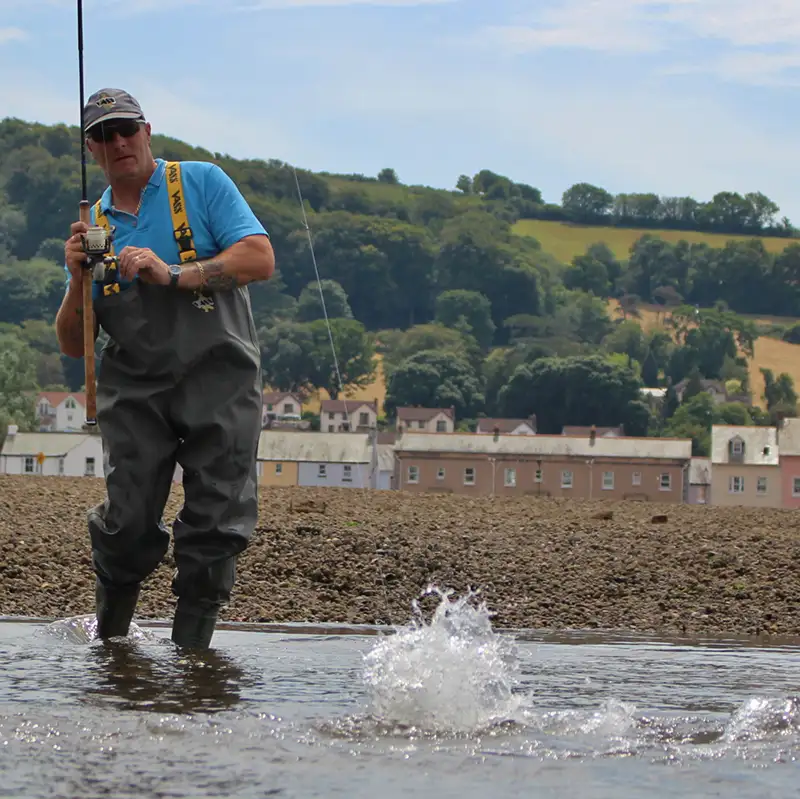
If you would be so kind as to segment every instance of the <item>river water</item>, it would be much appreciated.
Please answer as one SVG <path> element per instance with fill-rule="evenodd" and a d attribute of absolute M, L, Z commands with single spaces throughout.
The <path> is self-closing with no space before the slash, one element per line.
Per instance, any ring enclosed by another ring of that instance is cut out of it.
<path fill-rule="evenodd" d="M 262 626 L 217 630 L 211 652 L 188 654 L 171 645 L 168 626 L 133 626 L 128 639 L 104 643 L 93 640 L 94 617 L 45 622 L 0 621 L 0 797 L 429 797 L 614 797 L 788 797 L 800 793 L 800 657 L 800 645 L 755 646 L 735 641 L 664 641 L 586 633 L 550 635 L 534 631 L 496 632 L 485 609 L 473 597 L 443 597 L 432 619 L 409 613 L 409 625 L 391 630 L 302 625 Z"/>

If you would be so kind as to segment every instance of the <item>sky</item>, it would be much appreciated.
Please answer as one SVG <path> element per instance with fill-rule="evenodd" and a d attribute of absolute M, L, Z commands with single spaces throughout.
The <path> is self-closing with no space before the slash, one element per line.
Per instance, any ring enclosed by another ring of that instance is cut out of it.
<path fill-rule="evenodd" d="M 614 193 L 643 191 L 708 200 L 718 191 L 762 191 L 779 205 L 782 213 L 800 226 L 800 101 L 800 2 L 793 0 L 219 0 L 84 0 L 85 96 L 102 87 L 123 87 L 139 99 L 154 131 L 239 158 L 275 158 L 311 170 L 375 175 L 384 167 L 393 167 L 402 182 L 452 189 L 460 175 L 488 169 L 540 188 L 547 202 L 560 202 L 563 192 L 576 182 L 592 182 Z M 0 0 L 0 115 L 47 123 L 79 123 L 77 0 Z"/>

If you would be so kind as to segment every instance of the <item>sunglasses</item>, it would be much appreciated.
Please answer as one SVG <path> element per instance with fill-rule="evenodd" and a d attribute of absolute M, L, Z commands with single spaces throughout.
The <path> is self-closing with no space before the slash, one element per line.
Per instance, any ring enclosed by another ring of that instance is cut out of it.
<path fill-rule="evenodd" d="M 135 135 L 139 132 L 141 124 L 138 120 L 115 120 L 117 121 L 106 123 L 100 123 L 92 127 L 88 132 L 88 136 L 96 143 L 107 143 L 113 140 L 116 133 L 125 138 L 129 138 Z"/>

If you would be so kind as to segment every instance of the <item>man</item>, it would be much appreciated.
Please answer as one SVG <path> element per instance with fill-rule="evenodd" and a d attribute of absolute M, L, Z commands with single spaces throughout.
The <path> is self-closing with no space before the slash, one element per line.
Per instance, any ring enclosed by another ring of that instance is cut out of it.
<path fill-rule="evenodd" d="M 93 282 L 95 323 L 109 334 L 98 369 L 97 420 L 104 447 L 107 499 L 87 513 L 96 582 L 98 637 L 126 636 L 136 606 L 141 582 L 157 568 L 168 548 L 169 534 L 162 517 L 177 462 L 182 466 L 185 502 L 173 525 L 176 569 L 171 587 L 177 598 L 171 639 L 179 646 L 208 648 L 220 607 L 228 600 L 235 580 L 237 555 L 246 548 L 257 519 L 256 455 L 262 414 L 260 354 L 246 285 L 272 277 L 275 259 L 269 237 L 230 178 L 215 164 L 189 161 L 174 164 L 152 157 L 151 129 L 138 102 L 125 91 L 107 88 L 90 96 L 85 107 L 86 146 L 110 183 L 91 212 L 92 222 L 115 227 L 113 243 L 119 268 L 109 270 L 111 291 L 105 291 L 102 280 Z M 81 236 L 87 226 L 74 222 L 64 250 L 69 283 L 55 322 L 61 350 L 70 357 L 83 357 L 81 284 L 88 278 Z M 181 239 L 173 213 L 183 214 L 190 238 Z"/>

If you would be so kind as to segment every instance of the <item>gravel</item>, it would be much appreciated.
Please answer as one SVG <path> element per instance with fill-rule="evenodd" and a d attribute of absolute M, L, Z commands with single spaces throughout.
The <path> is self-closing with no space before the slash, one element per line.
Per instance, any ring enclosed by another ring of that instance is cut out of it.
<path fill-rule="evenodd" d="M 794 511 L 663 505 L 635 502 L 579 501 L 532 497 L 494 499 L 353 489 L 273 488 L 261 488 L 259 524 L 250 545 L 240 559 L 233 599 L 223 612 L 223 619 L 252 622 L 313 622 L 407 624 L 412 614 L 412 603 L 431 583 L 460 595 L 470 588 L 479 589 L 499 628 L 608 629 L 664 634 L 799 635 L 800 629 L 800 540 Z M 93 577 L 85 510 L 105 497 L 101 479 L 0 476 L 0 615 L 57 618 L 94 612 Z M 170 552 L 161 567 L 144 583 L 136 618 L 169 619 L 175 604 L 170 585 L 174 565 Z M 165 513 L 169 522 L 181 506 L 182 489 L 175 486 Z M 430 597 L 420 601 L 423 612 L 437 601 Z"/>

